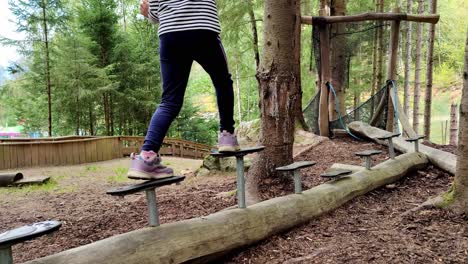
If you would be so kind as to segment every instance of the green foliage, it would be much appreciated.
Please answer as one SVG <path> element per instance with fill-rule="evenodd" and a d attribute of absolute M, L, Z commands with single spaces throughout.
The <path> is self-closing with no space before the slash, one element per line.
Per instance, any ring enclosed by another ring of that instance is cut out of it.
<path fill-rule="evenodd" d="M 171 126 L 167 135 L 169 137 L 183 138 L 183 139 L 206 144 L 213 145 L 216 143 L 218 132 L 218 118 L 216 118 L 212 115 L 209 114 L 205 115 L 200 115 L 198 107 L 194 106 L 190 98 L 185 98 L 185 101 L 181 111 Z"/>
<path fill-rule="evenodd" d="M 26 57 L 13 66 L 12 80 L 5 80 L 0 69 L 0 124 L 14 125 L 23 119 L 27 132 L 47 132 L 47 101 L 44 65 L 45 59 L 41 13 L 42 3 L 46 4 L 46 15 L 49 27 L 53 123 L 54 135 L 104 135 L 110 133 L 117 135 L 144 135 L 162 94 L 158 48 L 157 26 L 152 25 L 139 16 L 139 1 L 125 0 L 82 0 L 76 1 L 35 0 L 31 1 L 8 1 L 16 19 L 17 30 L 28 34 L 25 42 L 19 42 L 0 38 L 1 43 L 16 46 Z M 240 99 L 236 92 L 235 118 L 240 121 L 236 102 L 240 102 L 242 122 L 259 118 L 258 99 L 258 87 L 251 15 L 255 17 L 254 23 L 257 28 L 260 54 L 262 53 L 263 37 L 263 0 L 247 0 L 243 1 L 217 0 L 222 28 L 222 37 L 235 87 L 239 87 Z M 439 3 L 440 22 L 437 26 L 435 56 L 435 71 L 434 82 L 436 90 L 458 85 L 463 67 L 463 44 L 468 21 L 466 17 L 467 6 L 464 0 L 447 0 Z M 184 107 L 167 135 L 210 144 L 216 143 L 218 123 L 215 93 L 210 77 L 198 66 L 194 65 L 187 90 Z M 372 73 L 373 30 L 348 35 L 347 48 L 351 55 L 347 106 L 352 106 L 352 94 L 362 94 L 362 100 L 369 96 Z M 311 40 L 311 26 L 302 25 L 301 75 L 304 106 L 315 95 L 317 74 Z M 375 0 L 347 1 L 347 14 L 354 14 L 373 11 L 375 7 Z M 319 0 L 302 0 L 302 11 L 304 15 L 318 15 Z M 349 24 L 346 29 L 349 33 L 372 27 L 374 23 L 360 24 Z M 391 10 L 396 1 L 386 2 L 385 11 Z M 445 107 L 433 105 L 437 113 L 446 112 Z M 384 33 L 386 50 L 389 33 L 388 27 Z M 402 23 L 403 30 L 407 23 Z"/>

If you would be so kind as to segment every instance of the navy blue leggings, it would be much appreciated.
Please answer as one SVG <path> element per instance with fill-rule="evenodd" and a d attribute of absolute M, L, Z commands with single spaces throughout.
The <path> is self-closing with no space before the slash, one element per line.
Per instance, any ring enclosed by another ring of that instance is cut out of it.
<path fill-rule="evenodd" d="M 234 131 L 234 121 L 233 117 L 234 103 L 233 82 L 230 75 L 224 50 L 218 34 L 208 30 L 189 30 L 191 31 L 172 32 L 164 34 L 160 36 L 160 62 L 163 85 L 163 91 L 161 103 L 155 112 L 150 123 L 142 150 L 148 151 L 152 150 L 158 152 L 162 144 L 164 138 L 172 122 L 177 116 L 182 108 L 184 96 L 193 61 L 197 61 L 210 76 L 215 87 L 220 120 L 220 131 L 226 130 L 232 134 Z"/>

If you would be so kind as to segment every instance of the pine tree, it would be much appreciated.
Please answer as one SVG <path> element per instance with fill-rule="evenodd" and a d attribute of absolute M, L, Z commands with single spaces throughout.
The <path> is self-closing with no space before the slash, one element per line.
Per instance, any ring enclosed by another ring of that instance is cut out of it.
<path fill-rule="evenodd" d="M 40 57 L 40 61 L 43 71 L 39 70 L 36 73 L 43 76 L 42 83 L 44 83 L 45 89 L 47 95 L 48 121 L 48 134 L 52 137 L 52 94 L 51 71 L 50 49 L 51 43 L 51 32 L 56 30 L 65 16 L 63 12 L 63 3 L 59 0 L 42 0 L 20 1 L 15 1 L 9 0 L 10 10 L 16 18 L 16 31 L 26 33 L 27 35 L 27 45 L 20 45 L 26 49 L 21 51 L 24 54 L 33 54 L 36 58 Z"/>

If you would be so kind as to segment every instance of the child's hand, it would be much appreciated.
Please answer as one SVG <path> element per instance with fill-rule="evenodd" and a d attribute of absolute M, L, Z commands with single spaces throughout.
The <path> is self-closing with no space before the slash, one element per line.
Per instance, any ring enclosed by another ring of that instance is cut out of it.
<path fill-rule="evenodd" d="M 140 12 L 144 17 L 148 18 L 149 6 L 148 0 L 142 0 L 142 2 L 140 4 Z"/>

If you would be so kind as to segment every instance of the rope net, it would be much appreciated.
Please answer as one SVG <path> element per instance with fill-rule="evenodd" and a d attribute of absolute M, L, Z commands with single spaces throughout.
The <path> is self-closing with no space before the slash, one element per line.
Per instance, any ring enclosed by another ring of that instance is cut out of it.
<path fill-rule="evenodd" d="M 370 123 L 376 109 L 380 104 L 384 104 L 383 109 L 375 119 L 374 126 L 385 129 L 386 125 L 386 118 L 388 109 L 388 89 L 383 78 L 386 66 L 388 45 L 389 23 L 377 22 L 358 22 L 342 24 L 342 28 L 334 28 L 329 25 L 330 29 L 330 43 L 341 44 L 341 48 L 343 55 L 344 76 L 342 76 L 342 87 L 335 86 L 338 92 L 344 90 L 346 95 L 345 101 L 340 101 L 342 111 L 341 112 L 342 120 L 345 126 L 354 121 L 359 121 Z M 320 88 L 319 90 L 305 108 L 303 112 L 307 124 L 310 128 L 312 132 L 319 133 L 318 121 L 319 115 Z M 321 77 L 320 26 L 313 26 L 311 36 L 313 57 L 310 64 L 311 69 L 315 66 L 314 70 L 318 77 L 317 83 L 322 83 Z M 341 122 L 337 119 L 330 122 L 330 130 L 337 129 L 343 129 Z M 333 74 L 335 69 L 336 64 L 331 58 L 331 70 Z M 330 51 L 331 57 L 333 57 L 334 49 L 333 44 L 330 44 Z M 365 102 L 361 104 L 361 98 L 368 98 Z M 332 80 L 323 80 L 324 83 Z M 381 67 L 378 66 L 380 62 Z"/>

